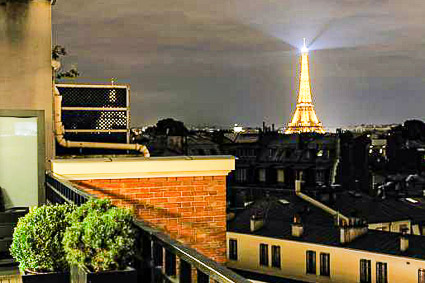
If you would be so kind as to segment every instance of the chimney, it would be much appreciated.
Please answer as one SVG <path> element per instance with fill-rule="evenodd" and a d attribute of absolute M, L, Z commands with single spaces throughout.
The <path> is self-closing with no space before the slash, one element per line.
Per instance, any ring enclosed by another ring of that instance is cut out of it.
<path fill-rule="evenodd" d="M 349 243 L 353 241 L 355 239 L 367 233 L 368 229 L 367 226 L 363 225 L 356 226 L 354 225 L 350 225 L 348 226 L 340 226 L 340 243 L 343 244 Z"/>
<path fill-rule="evenodd" d="M 261 215 L 254 214 L 251 216 L 250 223 L 250 231 L 253 232 L 254 232 L 260 229 L 264 226 L 264 217 Z"/>
<path fill-rule="evenodd" d="M 297 214 L 295 214 L 294 217 L 294 221 L 291 225 L 291 233 L 293 237 L 301 237 L 303 234 L 303 225 L 301 222 L 301 217 Z"/>
<path fill-rule="evenodd" d="M 409 240 L 407 236 L 407 228 L 403 228 L 402 230 L 402 234 L 400 238 L 400 250 L 401 252 L 405 252 L 409 247 Z"/>

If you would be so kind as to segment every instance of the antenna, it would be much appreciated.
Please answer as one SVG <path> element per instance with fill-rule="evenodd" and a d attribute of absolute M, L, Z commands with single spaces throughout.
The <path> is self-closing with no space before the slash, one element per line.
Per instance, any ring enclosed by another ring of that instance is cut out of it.
<path fill-rule="evenodd" d="M 304 45 L 301 50 L 302 53 L 307 53 L 308 52 L 308 48 L 306 46 L 306 38 L 303 38 L 304 44 Z"/>

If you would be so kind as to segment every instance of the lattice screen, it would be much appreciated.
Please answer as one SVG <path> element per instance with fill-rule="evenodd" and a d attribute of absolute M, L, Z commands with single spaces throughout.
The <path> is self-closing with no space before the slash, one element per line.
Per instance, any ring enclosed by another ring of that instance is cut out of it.
<path fill-rule="evenodd" d="M 69 140 L 78 141 L 106 142 L 129 143 L 129 123 L 130 119 L 129 94 L 129 90 L 127 86 L 119 85 L 86 85 L 64 84 L 57 84 L 58 89 L 62 97 L 62 121 L 65 128 L 65 138 Z M 57 145 L 57 155 L 78 154 L 78 151 L 85 155 L 89 150 L 69 149 L 63 148 Z M 102 150 L 95 150 L 96 154 L 102 154 Z M 105 155 L 110 151 L 104 150 Z"/>

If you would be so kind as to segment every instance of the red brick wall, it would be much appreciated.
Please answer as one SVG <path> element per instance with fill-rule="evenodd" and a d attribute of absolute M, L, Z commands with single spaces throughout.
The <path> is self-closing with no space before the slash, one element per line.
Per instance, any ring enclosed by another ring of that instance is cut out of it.
<path fill-rule="evenodd" d="M 93 195 L 103 198 L 110 198 L 117 206 L 133 206 L 139 218 L 164 231 L 172 237 L 197 250 L 201 253 L 220 263 L 224 263 L 226 259 L 226 193 L 225 176 L 202 176 L 200 177 L 182 177 L 126 179 L 109 179 L 77 181 L 73 182 L 80 188 Z"/>

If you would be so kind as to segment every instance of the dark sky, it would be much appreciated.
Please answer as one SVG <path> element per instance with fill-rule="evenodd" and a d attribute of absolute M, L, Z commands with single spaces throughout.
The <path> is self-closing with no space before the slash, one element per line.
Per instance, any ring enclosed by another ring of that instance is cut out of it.
<path fill-rule="evenodd" d="M 307 38 L 310 50 L 310 66 L 313 96 L 318 116 L 327 129 L 362 123 L 386 123 L 401 122 L 409 118 L 423 118 L 425 105 L 425 0 L 278 0 L 274 1 L 256 0 L 88 0 L 58 0 L 53 9 L 53 41 L 67 48 L 70 54 L 65 61 L 66 66 L 76 65 L 82 75 L 78 81 L 104 83 L 115 77 L 118 83 L 131 83 L 132 126 L 154 124 L 160 118 L 173 117 L 191 125 L 212 125 L 229 126 L 235 123 L 246 125 L 259 125 L 264 121 L 282 126 L 288 122 L 295 105 L 298 87 L 299 53 L 303 37 Z"/>

